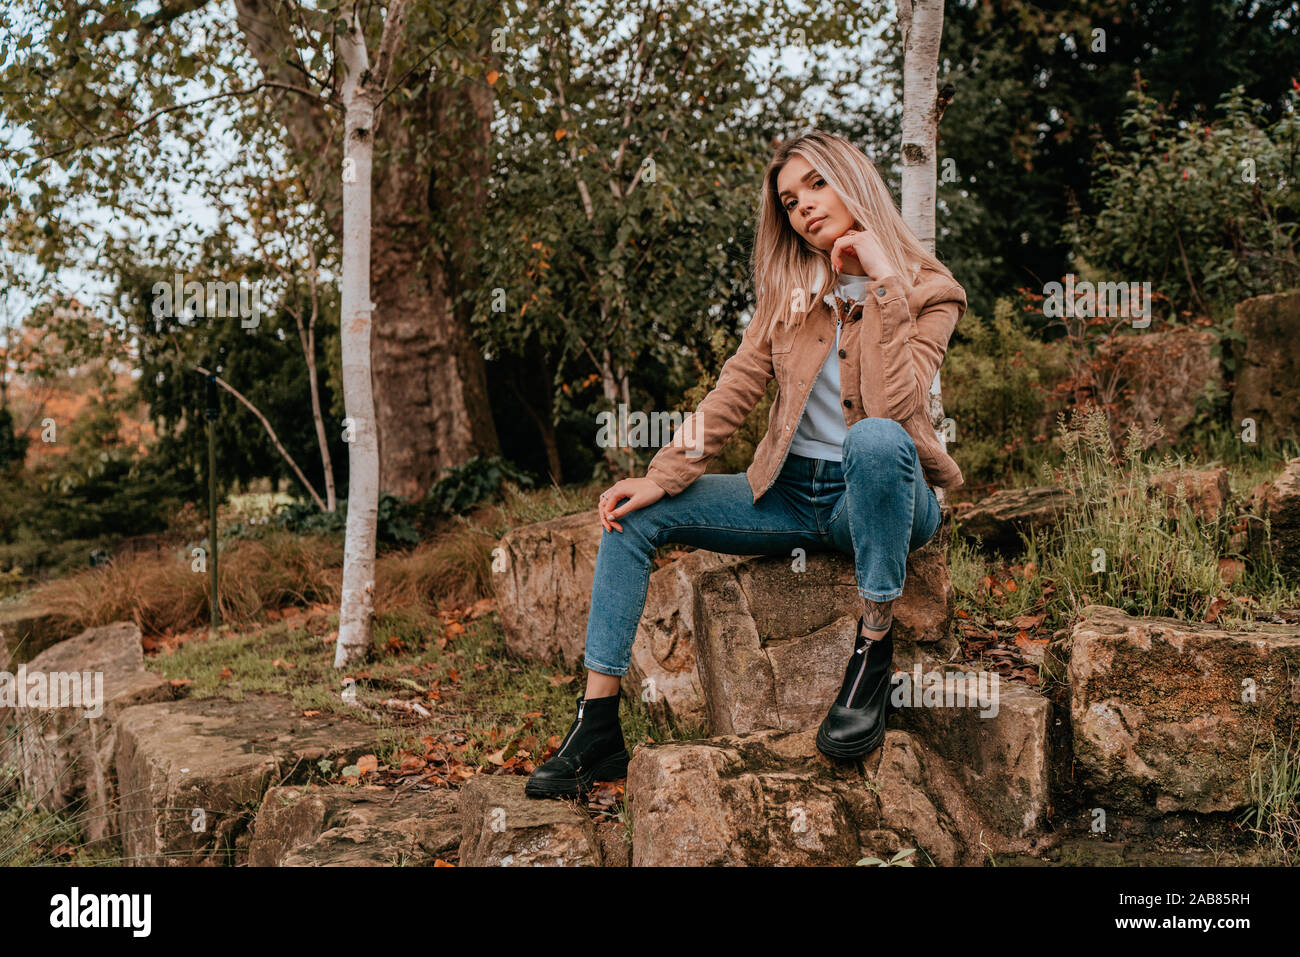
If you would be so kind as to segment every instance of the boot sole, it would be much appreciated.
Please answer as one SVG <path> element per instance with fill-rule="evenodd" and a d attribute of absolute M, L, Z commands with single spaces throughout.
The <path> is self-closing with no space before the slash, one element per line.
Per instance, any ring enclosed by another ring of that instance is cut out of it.
<path fill-rule="evenodd" d="M 883 742 L 889 717 L 901 710 L 893 705 L 892 700 L 894 688 L 897 682 L 891 678 L 891 685 L 885 709 L 885 718 L 879 734 L 865 740 L 862 744 L 843 745 L 826 738 L 820 726 L 816 736 L 816 743 L 818 750 L 827 756 L 844 759 L 855 759 L 867 756 L 877 749 Z"/>
<path fill-rule="evenodd" d="M 615 780 L 626 777 L 630 755 L 624 750 L 601 761 L 591 771 L 579 773 L 573 781 L 545 782 L 535 782 L 530 779 L 525 785 L 525 796 L 530 797 L 555 798 L 577 798 L 591 790 L 593 782 L 597 780 Z"/>
<path fill-rule="evenodd" d="M 885 735 L 882 727 L 881 733 L 865 741 L 863 745 L 852 745 L 846 746 L 838 744 L 825 737 L 820 727 L 816 737 L 816 743 L 819 751 L 828 756 L 843 759 L 855 759 L 867 756 L 881 746 Z"/>

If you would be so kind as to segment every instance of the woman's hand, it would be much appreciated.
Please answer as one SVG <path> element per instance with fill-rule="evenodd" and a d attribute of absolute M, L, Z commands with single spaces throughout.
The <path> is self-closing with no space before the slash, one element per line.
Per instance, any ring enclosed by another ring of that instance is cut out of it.
<path fill-rule="evenodd" d="M 830 256 L 833 266 L 837 272 L 842 272 L 844 259 L 849 259 L 852 266 L 854 260 L 864 274 L 874 279 L 882 278 L 892 271 L 885 257 L 882 245 L 871 230 L 850 228 L 836 239 L 830 251 Z"/>
<path fill-rule="evenodd" d="M 598 508 L 602 525 L 607 532 L 611 527 L 622 533 L 622 526 L 615 519 L 627 513 L 654 503 L 666 494 L 663 488 L 649 478 L 629 478 L 618 481 L 600 496 Z M 617 504 L 624 499 L 628 500 L 622 505 Z"/>

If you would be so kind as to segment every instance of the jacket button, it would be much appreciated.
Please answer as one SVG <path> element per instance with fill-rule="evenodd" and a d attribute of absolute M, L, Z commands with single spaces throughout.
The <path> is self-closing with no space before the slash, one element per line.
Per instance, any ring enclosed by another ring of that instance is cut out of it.
<path fill-rule="evenodd" d="M 883 286 L 879 286 L 881 287 L 877 287 L 876 292 L 877 295 L 883 297 L 885 294 L 885 290 Z"/>
<path fill-rule="evenodd" d="M 852 408 L 852 400 L 846 399 L 842 401 L 846 408 Z"/>
<path fill-rule="evenodd" d="M 847 358 L 847 353 L 844 349 L 840 349 L 838 354 L 840 358 Z"/>

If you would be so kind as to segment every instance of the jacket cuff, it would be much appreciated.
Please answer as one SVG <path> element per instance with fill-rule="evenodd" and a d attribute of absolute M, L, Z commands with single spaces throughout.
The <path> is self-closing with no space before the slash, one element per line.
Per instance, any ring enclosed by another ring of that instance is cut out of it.
<path fill-rule="evenodd" d="M 652 462 L 648 467 L 645 477 L 653 481 L 663 489 L 668 496 L 675 496 L 691 484 L 693 479 L 684 479 L 662 466 Z"/>

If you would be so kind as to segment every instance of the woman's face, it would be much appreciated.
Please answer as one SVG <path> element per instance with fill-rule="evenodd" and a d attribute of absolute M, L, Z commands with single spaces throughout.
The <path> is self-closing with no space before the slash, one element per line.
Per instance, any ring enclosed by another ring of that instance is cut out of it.
<path fill-rule="evenodd" d="M 777 180 L 778 197 L 792 227 L 799 235 L 816 248 L 829 251 L 837 238 L 854 226 L 854 220 L 835 192 L 803 157 L 795 155 L 788 160 L 778 173 Z"/>

